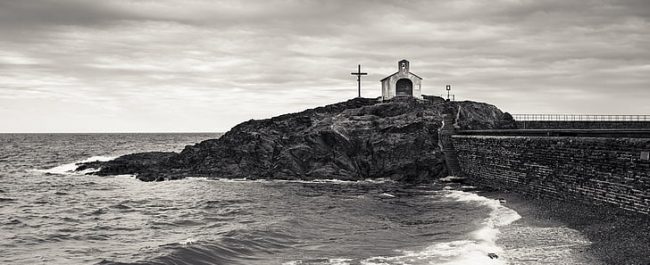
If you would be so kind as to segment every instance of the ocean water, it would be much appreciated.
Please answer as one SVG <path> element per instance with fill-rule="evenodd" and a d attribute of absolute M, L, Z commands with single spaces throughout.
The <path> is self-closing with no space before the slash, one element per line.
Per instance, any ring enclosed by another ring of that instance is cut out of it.
<path fill-rule="evenodd" d="M 179 151 L 186 145 L 219 136 L 215 134 L 0 134 L 0 264 L 509 264 L 508 256 L 517 257 L 517 264 L 537 264 L 525 250 L 540 247 L 526 242 L 528 248 L 505 249 L 497 243 L 500 231 L 529 231 L 528 236 L 534 238 L 533 228 L 504 229 L 521 217 L 517 213 L 493 200 L 468 192 L 451 190 L 443 184 L 410 186 L 385 180 L 350 182 L 330 180 L 310 181 L 259 181 L 194 178 L 163 182 L 141 182 L 130 176 L 99 177 L 71 172 L 75 162 L 110 159 L 126 153 L 145 151 Z M 542 255 L 543 262 L 538 264 L 555 264 L 553 258 Z M 487 253 L 498 253 L 500 259 L 489 259 Z"/>

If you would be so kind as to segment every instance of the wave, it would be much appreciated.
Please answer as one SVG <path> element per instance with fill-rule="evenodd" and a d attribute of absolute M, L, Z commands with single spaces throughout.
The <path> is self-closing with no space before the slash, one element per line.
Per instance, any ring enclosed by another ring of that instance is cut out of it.
<path fill-rule="evenodd" d="M 150 258 L 142 261 L 128 262 L 121 262 L 105 260 L 98 264 L 107 265 L 142 265 L 146 264 L 169 265 L 197 265 L 220 264 L 247 264 L 242 261 L 262 260 L 267 257 L 283 250 L 291 249 L 291 246 L 297 243 L 297 239 L 288 233 L 284 233 L 268 231 L 232 230 L 221 235 L 221 238 L 214 240 L 201 240 L 193 237 L 187 238 L 176 243 L 165 244 L 160 246 L 163 255 Z"/>
<path fill-rule="evenodd" d="M 340 258 L 328 258 L 326 259 L 302 260 L 285 262 L 281 264 L 284 265 L 335 265 L 350 265 L 352 261 L 352 259 Z"/>
<path fill-rule="evenodd" d="M 499 233 L 499 227 L 507 225 L 521 218 L 517 212 L 501 205 L 499 201 L 487 198 L 474 193 L 452 190 L 445 190 L 443 198 L 461 202 L 476 203 L 491 209 L 489 216 L 484 220 L 479 229 L 472 232 L 469 239 L 438 243 L 417 251 L 401 251 L 402 255 L 391 257 L 373 257 L 362 261 L 361 264 L 366 265 L 393 264 L 429 264 L 452 265 L 497 264 L 507 264 L 507 259 L 503 257 L 493 258 L 487 256 L 491 253 L 501 256 L 503 249 L 496 244 L 497 237 Z"/>
<path fill-rule="evenodd" d="M 75 171 L 78 166 L 77 164 L 82 163 L 98 161 L 109 161 L 118 157 L 116 156 L 93 156 L 86 159 L 70 163 L 65 164 L 48 169 L 36 170 L 35 171 L 41 172 L 49 174 L 63 175 L 76 174 L 82 174 L 91 173 L 97 170 L 91 169 L 78 172 Z"/>
<path fill-rule="evenodd" d="M 302 180 L 296 180 L 274 179 L 259 179 L 237 178 L 215 178 L 214 180 L 225 182 L 245 182 L 268 183 L 292 183 L 315 184 L 373 184 L 394 183 L 395 181 L 390 179 L 382 178 L 373 179 L 355 180 L 324 179 Z"/>

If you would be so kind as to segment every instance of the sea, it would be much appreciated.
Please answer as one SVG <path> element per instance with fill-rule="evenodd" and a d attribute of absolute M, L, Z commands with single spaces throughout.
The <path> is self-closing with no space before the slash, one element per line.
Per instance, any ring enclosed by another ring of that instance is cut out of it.
<path fill-rule="evenodd" d="M 483 197 L 473 192 L 461 191 L 444 183 L 421 185 L 407 185 L 380 178 L 362 181 L 341 181 L 329 179 L 304 181 L 187 178 L 182 180 L 158 182 L 142 182 L 129 175 L 101 177 L 73 171 L 76 163 L 83 161 L 108 160 L 124 154 L 147 151 L 180 151 L 184 146 L 220 136 L 216 133 L 172 133 L 168 134 L 0 134 L 0 264 L 284 264 L 289 265 L 312 264 L 379 264 L 383 265 L 428 264 L 573 264 L 571 250 L 586 246 L 590 243 L 574 231 L 561 227 L 535 227 L 517 224 L 521 216 L 495 199 Z M 540 244 L 528 240 L 543 237 L 550 232 L 553 236 Z M 490 253 L 496 254 L 500 258 L 489 258 Z"/>

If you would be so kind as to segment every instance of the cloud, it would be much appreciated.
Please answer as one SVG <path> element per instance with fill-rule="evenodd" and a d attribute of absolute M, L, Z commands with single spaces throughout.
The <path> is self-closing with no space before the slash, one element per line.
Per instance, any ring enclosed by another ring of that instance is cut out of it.
<path fill-rule="evenodd" d="M 650 109 L 642 100 L 649 98 L 650 70 L 650 2 L 642 0 L 536 1 L 530 0 L 463 1 L 385 0 L 344 1 L 290 0 L 241 1 L 175 0 L 160 1 L 134 0 L 93 1 L 70 0 L 42 0 L 38 1 L 0 1 L 0 131 L 222 131 L 249 118 L 262 118 L 344 100 L 356 96 L 355 78 L 349 75 L 360 62 L 369 74 L 364 81 L 364 96 L 379 96 L 379 79 L 394 72 L 399 59 L 406 58 L 412 60 L 412 71 L 424 78 L 424 93 L 440 95 L 445 84 L 452 84 L 457 98 L 490 102 L 510 112 L 575 113 L 648 113 Z M 20 123 L 16 118 L 26 108 L 43 115 L 23 114 Z"/>

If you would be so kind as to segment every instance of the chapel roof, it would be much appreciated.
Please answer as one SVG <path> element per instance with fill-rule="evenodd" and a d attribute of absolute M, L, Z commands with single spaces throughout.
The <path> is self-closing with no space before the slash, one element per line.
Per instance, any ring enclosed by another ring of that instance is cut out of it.
<path fill-rule="evenodd" d="M 396 72 L 395 73 L 388 76 L 380 80 L 380 82 L 382 82 L 387 79 L 399 73 L 399 72 L 400 71 Z M 408 73 L 411 74 L 418 78 L 419 79 L 421 80 L 424 79 L 415 74 L 411 72 Z"/>

